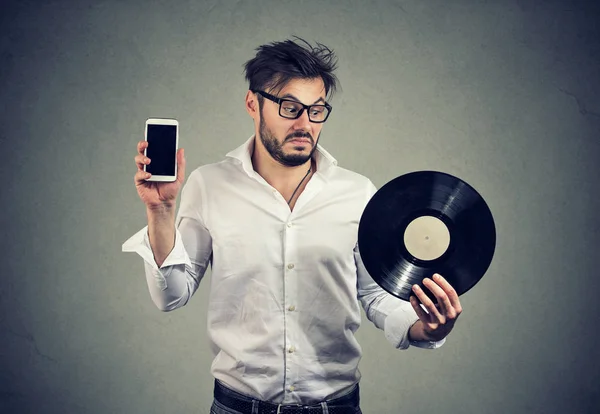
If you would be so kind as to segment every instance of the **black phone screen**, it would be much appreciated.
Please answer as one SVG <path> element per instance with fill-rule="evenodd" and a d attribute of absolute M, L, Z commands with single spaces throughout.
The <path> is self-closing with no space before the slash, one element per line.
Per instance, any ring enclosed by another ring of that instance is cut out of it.
<path fill-rule="evenodd" d="M 150 164 L 146 165 L 146 171 L 154 175 L 175 176 L 176 148 L 176 130 L 177 126 L 173 125 L 163 125 L 149 124 L 147 128 L 147 136 L 148 146 L 146 150 L 146 155 L 151 160 Z"/>

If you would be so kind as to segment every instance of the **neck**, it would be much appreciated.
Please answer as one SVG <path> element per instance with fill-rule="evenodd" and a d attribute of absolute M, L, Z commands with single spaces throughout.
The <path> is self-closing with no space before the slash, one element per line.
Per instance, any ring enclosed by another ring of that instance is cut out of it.
<path fill-rule="evenodd" d="M 285 192 L 291 188 L 295 188 L 302 179 L 306 176 L 309 169 L 311 170 L 309 176 L 313 174 L 315 170 L 315 166 L 313 160 L 309 159 L 306 163 L 292 167 L 283 165 L 271 157 L 264 147 L 255 141 L 254 148 L 251 158 L 253 167 L 257 173 L 265 179 L 270 185 L 279 190 Z M 310 178 L 306 177 L 305 182 Z"/>

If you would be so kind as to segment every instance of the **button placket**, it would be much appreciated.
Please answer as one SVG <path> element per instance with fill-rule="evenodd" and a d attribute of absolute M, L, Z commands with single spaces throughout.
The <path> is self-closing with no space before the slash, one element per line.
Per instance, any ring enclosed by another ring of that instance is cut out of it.
<path fill-rule="evenodd" d="M 297 248 L 296 227 L 294 221 L 289 218 L 282 223 L 283 227 L 284 246 L 284 261 L 283 276 L 284 296 L 285 330 L 285 342 L 283 350 L 286 368 L 285 371 L 285 384 L 287 392 L 292 392 L 296 389 L 293 383 L 293 379 L 297 377 L 298 363 L 295 357 L 297 350 L 297 345 L 296 338 L 298 337 L 296 315 L 293 313 L 296 309 L 297 298 L 296 289 L 297 289 L 295 276 L 297 269 Z M 293 216 L 293 212 L 290 216 Z"/>

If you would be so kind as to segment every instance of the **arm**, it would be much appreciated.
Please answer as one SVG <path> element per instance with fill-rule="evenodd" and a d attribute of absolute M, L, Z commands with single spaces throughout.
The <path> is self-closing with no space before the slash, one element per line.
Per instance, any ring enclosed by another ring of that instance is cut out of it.
<path fill-rule="evenodd" d="M 358 296 L 367 317 L 376 327 L 384 331 L 386 339 L 395 347 L 399 349 L 406 349 L 411 345 L 422 348 L 437 348 L 443 345 L 445 339 L 438 341 L 433 341 L 421 336 L 419 317 L 413 308 L 411 304 L 393 296 L 381 288 L 368 273 L 363 263 L 357 246 L 354 250 L 354 254 L 357 271 Z"/>
<path fill-rule="evenodd" d="M 146 211 L 148 220 L 148 232 L 149 240 L 156 264 L 159 268 L 173 249 L 175 245 L 175 205 L 168 206 L 164 205 L 157 208 L 153 208 L 147 207 Z"/>
<path fill-rule="evenodd" d="M 123 251 L 136 252 L 143 258 L 146 278 L 151 297 L 156 306 L 163 311 L 170 311 L 185 305 L 195 292 L 209 264 L 212 252 L 212 239 L 201 214 L 204 197 L 201 178 L 199 172 L 193 172 L 182 190 L 180 208 L 176 220 L 169 216 L 169 211 L 152 212 L 148 213 L 148 226 L 142 229 L 123 244 Z"/>

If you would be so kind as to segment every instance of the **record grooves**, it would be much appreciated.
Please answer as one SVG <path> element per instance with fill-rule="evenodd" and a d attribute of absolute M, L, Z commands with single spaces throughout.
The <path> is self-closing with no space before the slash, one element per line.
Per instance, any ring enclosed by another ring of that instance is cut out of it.
<path fill-rule="evenodd" d="M 417 171 L 400 176 L 392 180 L 379 189 L 366 206 L 359 224 L 358 243 L 364 266 L 377 284 L 393 295 L 408 301 L 413 283 L 422 285 L 423 278 L 439 273 L 451 284 L 460 295 L 472 288 L 487 271 L 493 257 L 496 241 L 496 231 L 492 214 L 485 201 L 474 188 L 462 180 L 449 174 L 435 171 Z M 425 292 L 435 301 L 434 296 L 425 288 Z"/>

